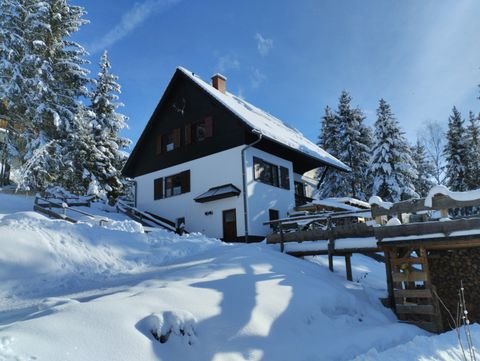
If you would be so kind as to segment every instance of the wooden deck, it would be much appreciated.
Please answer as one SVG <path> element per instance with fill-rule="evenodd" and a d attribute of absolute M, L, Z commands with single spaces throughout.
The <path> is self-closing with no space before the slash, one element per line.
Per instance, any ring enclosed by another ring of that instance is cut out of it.
<path fill-rule="evenodd" d="M 280 245 L 281 251 L 294 256 L 329 255 L 329 267 L 333 272 L 333 256 L 345 256 L 347 278 L 351 281 L 352 275 L 350 258 L 353 253 L 383 252 L 385 257 L 388 294 L 387 303 L 396 313 L 400 321 L 412 323 L 431 332 L 443 332 L 446 328 L 445 311 L 441 309 L 440 291 L 445 288 L 443 273 L 439 272 L 437 260 L 456 250 L 480 250 L 480 199 L 471 198 L 463 194 L 456 199 L 439 193 L 430 199 L 417 199 L 390 204 L 372 205 L 371 214 L 366 215 L 364 211 L 361 217 L 374 220 L 367 223 L 346 223 L 341 220 L 355 220 L 355 215 L 351 212 L 344 212 L 317 214 L 289 218 L 266 223 L 273 226 L 275 231 L 267 237 L 267 243 Z M 398 225 L 387 225 L 387 221 L 392 218 L 397 218 L 402 222 Z M 432 273 L 430 263 L 436 261 L 436 273 Z M 472 279 L 476 279 L 473 268 L 469 273 Z M 480 304 L 480 292 L 478 298 L 473 300 L 474 304 Z M 480 282 L 469 286 L 478 290 Z M 454 273 L 455 269 L 442 271 Z M 480 315 L 476 321 L 480 321 Z"/>
<path fill-rule="evenodd" d="M 351 260 L 350 260 L 352 253 L 369 253 L 379 251 L 376 242 L 372 242 L 374 235 L 373 227 L 363 223 L 356 223 L 344 224 L 337 226 L 336 221 L 342 223 L 345 218 L 352 219 L 361 215 L 362 217 L 369 216 L 369 212 L 361 211 L 363 212 L 334 212 L 289 218 L 268 222 L 265 224 L 274 225 L 275 233 L 267 236 L 267 244 L 279 244 L 281 251 L 293 256 L 300 257 L 319 255 L 329 255 L 329 269 L 333 272 L 333 256 L 340 256 L 345 257 L 347 279 L 352 280 Z M 310 247 L 301 247 L 308 242 Z"/>

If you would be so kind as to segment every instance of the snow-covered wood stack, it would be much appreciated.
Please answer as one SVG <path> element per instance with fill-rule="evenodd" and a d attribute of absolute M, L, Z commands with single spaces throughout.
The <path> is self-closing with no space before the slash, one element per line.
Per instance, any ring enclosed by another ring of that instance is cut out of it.
<path fill-rule="evenodd" d="M 433 188 L 425 199 L 418 199 L 396 203 L 387 203 L 376 197 L 371 199 L 373 216 L 381 226 L 374 228 L 379 247 L 384 251 L 387 265 L 387 277 L 390 303 L 401 320 L 412 322 L 430 331 L 439 332 L 447 330 L 452 323 L 447 312 L 439 306 L 443 303 L 448 305 L 450 313 L 455 316 L 457 311 L 458 290 L 463 279 L 467 306 L 474 309 L 473 320 L 480 321 L 480 315 L 473 305 L 480 304 L 480 296 L 477 277 L 478 271 L 473 265 L 480 263 L 480 216 L 473 211 L 480 206 L 480 190 L 465 192 L 451 192 L 441 185 Z M 411 222 L 410 214 L 420 213 L 431 219 L 426 222 Z M 392 218 L 386 222 L 387 216 Z"/>

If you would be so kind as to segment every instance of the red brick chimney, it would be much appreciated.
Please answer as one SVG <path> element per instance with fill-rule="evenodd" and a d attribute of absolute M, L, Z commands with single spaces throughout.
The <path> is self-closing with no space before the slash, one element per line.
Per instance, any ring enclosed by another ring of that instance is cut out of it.
<path fill-rule="evenodd" d="M 212 86 L 224 94 L 226 93 L 226 82 L 227 78 L 221 74 L 217 73 L 212 76 Z"/>

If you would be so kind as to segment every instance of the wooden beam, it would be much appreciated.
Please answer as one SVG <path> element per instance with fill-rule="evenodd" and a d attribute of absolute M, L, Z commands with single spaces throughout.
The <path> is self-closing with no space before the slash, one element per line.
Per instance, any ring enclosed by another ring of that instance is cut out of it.
<path fill-rule="evenodd" d="M 461 231 L 475 229 L 480 229 L 480 218 L 473 218 L 469 219 L 465 219 L 451 220 L 447 222 L 428 222 L 407 224 L 395 226 L 375 227 L 374 229 L 375 237 L 381 241 L 386 238 L 396 238 L 414 236 L 420 235 L 424 236 L 430 234 L 442 233 L 448 235 L 456 231 Z M 411 240 L 405 240 L 406 242 Z"/>
<path fill-rule="evenodd" d="M 377 248 L 350 248 L 346 249 L 335 249 L 332 255 L 335 256 L 345 256 L 346 254 L 359 253 L 377 252 L 380 250 Z M 286 251 L 287 254 L 297 257 L 311 256 L 320 255 L 328 255 L 328 249 L 321 249 L 319 250 L 297 251 Z"/>
<path fill-rule="evenodd" d="M 328 240 L 334 238 L 336 239 L 341 238 L 353 238 L 374 237 L 374 228 L 363 223 L 358 223 L 356 224 L 351 224 L 339 226 L 326 230 L 316 229 L 284 233 L 283 240 L 285 242 L 301 242 L 305 241 Z M 282 239 L 280 233 L 267 235 L 267 243 L 270 244 L 281 243 Z"/>
<path fill-rule="evenodd" d="M 396 265 L 409 264 L 423 264 L 426 262 L 425 258 L 421 257 L 410 257 L 406 258 L 397 258 L 391 262 Z"/>
<path fill-rule="evenodd" d="M 432 207 L 425 207 L 425 198 L 415 199 L 395 203 L 389 208 L 384 208 L 377 205 L 372 205 L 371 212 L 372 210 L 372 217 L 375 218 L 379 216 L 396 215 L 403 213 L 412 213 L 429 210 L 436 210 L 468 207 L 475 206 L 480 206 L 480 199 L 476 199 L 465 201 L 459 201 L 443 195 L 439 194 L 432 198 Z"/>
<path fill-rule="evenodd" d="M 434 315 L 435 313 L 434 307 L 431 305 L 405 305 L 397 304 L 396 307 L 396 312 L 399 314 L 415 314 L 430 315 Z"/>
<path fill-rule="evenodd" d="M 395 295 L 395 297 L 414 298 L 431 298 L 433 297 L 432 293 L 430 289 L 394 289 L 393 291 Z"/>
<path fill-rule="evenodd" d="M 423 281 L 427 281 L 428 279 L 428 274 L 425 272 L 414 271 L 410 272 L 407 272 L 403 273 L 393 272 L 392 277 L 394 282 L 408 282 Z"/>

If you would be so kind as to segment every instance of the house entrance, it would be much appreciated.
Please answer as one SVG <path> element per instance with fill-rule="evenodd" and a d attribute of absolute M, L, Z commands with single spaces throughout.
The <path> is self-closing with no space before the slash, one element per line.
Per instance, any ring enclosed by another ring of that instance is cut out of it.
<path fill-rule="evenodd" d="M 227 210 L 223 211 L 223 240 L 226 241 L 235 241 L 237 237 L 236 216 L 236 210 L 234 209 L 230 209 L 232 210 Z"/>

